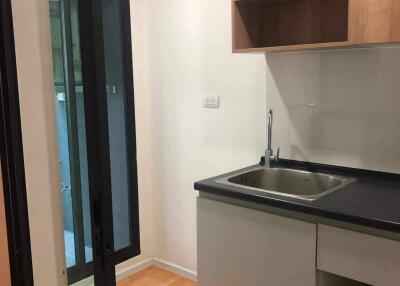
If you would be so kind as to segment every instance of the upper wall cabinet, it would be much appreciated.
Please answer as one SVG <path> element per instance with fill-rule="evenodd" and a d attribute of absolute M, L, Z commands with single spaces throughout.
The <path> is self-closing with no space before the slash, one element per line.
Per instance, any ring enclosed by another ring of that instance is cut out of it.
<path fill-rule="evenodd" d="M 400 43 L 400 0 L 232 0 L 233 26 L 233 52 L 240 53 L 256 53 L 304 50 L 357 46 L 366 45 Z"/>

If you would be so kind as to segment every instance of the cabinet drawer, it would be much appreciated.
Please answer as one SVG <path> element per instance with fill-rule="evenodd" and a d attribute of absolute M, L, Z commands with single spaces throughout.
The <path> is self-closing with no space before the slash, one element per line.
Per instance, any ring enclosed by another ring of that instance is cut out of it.
<path fill-rule="evenodd" d="M 371 285 L 386 286 L 400 285 L 400 242 L 360 233 L 328 226 L 324 225 L 318 225 L 317 260 L 317 268 L 321 270 L 366 283 Z"/>

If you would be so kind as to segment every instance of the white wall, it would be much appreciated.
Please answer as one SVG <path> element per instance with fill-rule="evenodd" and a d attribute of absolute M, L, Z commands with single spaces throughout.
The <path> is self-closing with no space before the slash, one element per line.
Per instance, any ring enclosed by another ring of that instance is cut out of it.
<path fill-rule="evenodd" d="M 174 263 L 192 270 L 196 270 L 196 193 L 193 189 L 193 183 L 197 180 L 256 163 L 265 149 L 265 84 L 266 70 L 264 55 L 235 55 L 231 53 L 231 16 L 230 1 L 220 0 L 173 0 L 169 1 L 151 0 L 132 0 L 132 6 L 135 94 L 138 139 L 139 175 L 141 205 L 142 249 L 144 253 Z M 207 95 L 220 95 L 222 108 L 216 110 L 202 109 L 202 98 Z M 150 210 L 142 201 L 151 202 Z"/>
<path fill-rule="evenodd" d="M 374 48 L 372 49 L 362 49 L 335 51 L 312 52 L 295 54 L 275 54 L 267 55 L 267 105 L 275 111 L 273 142 L 274 147 L 280 146 L 282 157 L 331 164 L 393 172 L 400 172 L 400 57 L 400 48 Z"/>
<path fill-rule="evenodd" d="M 22 131 L 26 182 L 31 244 L 33 260 L 34 284 L 42 286 L 64 285 L 66 281 L 64 256 L 63 227 L 62 223 L 60 195 L 58 183 L 58 161 L 54 107 L 52 66 L 51 55 L 49 9 L 47 1 L 39 0 L 13 0 L 12 2 L 15 37 L 19 92 L 21 113 Z"/>

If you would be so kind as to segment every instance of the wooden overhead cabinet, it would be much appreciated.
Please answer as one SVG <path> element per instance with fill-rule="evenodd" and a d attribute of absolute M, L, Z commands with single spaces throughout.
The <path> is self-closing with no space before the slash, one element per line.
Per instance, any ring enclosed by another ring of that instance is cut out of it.
<path fill-rule="evenodd" d="M 400 42 L 400 0 L 232 0 L 233 44 L 233 52 L 240 53 L 273 52 L 320 49 L 385 44 L 394 44 Z"/>

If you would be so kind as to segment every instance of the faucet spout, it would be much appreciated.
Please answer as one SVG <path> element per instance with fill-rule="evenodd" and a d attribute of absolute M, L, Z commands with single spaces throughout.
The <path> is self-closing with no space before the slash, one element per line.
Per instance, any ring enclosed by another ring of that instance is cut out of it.
<path fill-rule="evenodd" d="M 277 162 L 279 159 L 279 147 L 276 156 L 274 156 L 272 146 L 272 135 L 273 115 L 273 111 L 271 110 L 269 110 L 267 118 L 267 148 L 265 151 L 265 166 L 266 168 L 270 168 L 271 166 L 271 162 Z"/>
<path fill-rule="evenodd" d="M 268 150 L 272 150 L 272 133 L 273 115 L 273 111 L 271 110 L 269 110 L 268 115 L 267 132 L 267 148 Z"/>

